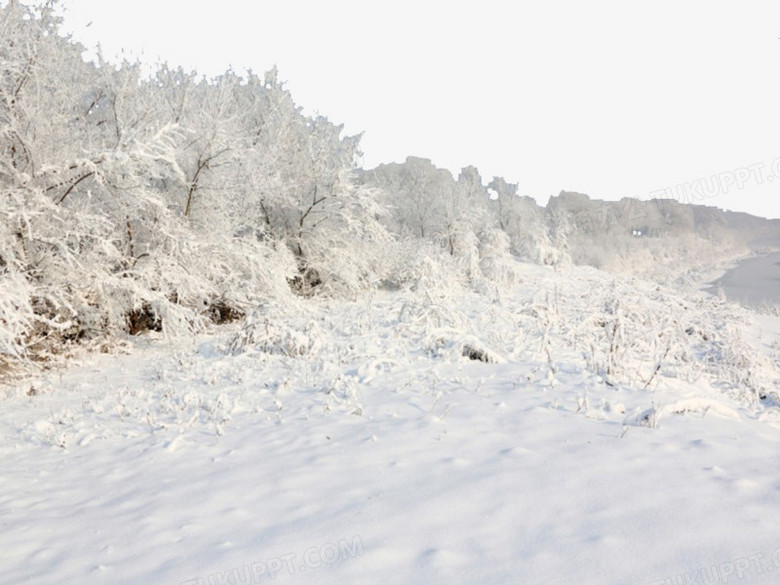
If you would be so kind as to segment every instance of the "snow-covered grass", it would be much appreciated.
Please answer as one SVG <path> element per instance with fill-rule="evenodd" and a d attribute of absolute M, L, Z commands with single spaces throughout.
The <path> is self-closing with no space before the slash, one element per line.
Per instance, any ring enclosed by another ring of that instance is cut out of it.
<path fill-rule="evenodd" d="M 528 265 L 521 270 L 519 287 L 510 295 L 488 297 L 467 292 L 379 292 L 354 301 L 314 300 L 261 306 L 243 321 L 188 340 L 136 339 L 121 353 L 84 355 L 65 370 L 44 372 L 8 388 L 0 419 L 2 475 L 0 495 L 0 580 L 4 583 L 190 583 L 198 585 L 260 583 L 683 583 L 687 577 L 702 583 L 773 583 L 780 571 L 779 484 L 775 470 L 780 437 L 777 372 L 780 365 L 780 319 L 752 313 L 704 293 L 576 268 L 563 271 Z"/>

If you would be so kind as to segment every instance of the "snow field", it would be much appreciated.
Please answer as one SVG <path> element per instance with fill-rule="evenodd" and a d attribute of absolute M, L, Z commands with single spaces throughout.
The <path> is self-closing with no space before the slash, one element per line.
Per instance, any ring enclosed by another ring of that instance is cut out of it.
<path fill-rule="evenodd" d="M 780 546 L 777 464 L 780 423 L 776 405 L 777 317 L 753 315 L 723 301 L 661 287 L 649 295 L 644 281 L 614 280 L 590 269 L 564 273 L 528 266 L 516 295 L 492 299 L 464 293 L 425 298 L 411 293 L 382 293 L 352 302 L 328 301 L 262 307 L 245 322 L 190 341 L 138 339 L 126 355 L 86 355 L 67 370 L 45 372 L 11 390 L 4 403 L 0 508 L 2 515 L 0 579 L 5 583 L 346 583 L 653 583 L 708 569 L 713 583 L 739 582 L 775 583 L 775 552 Z M 747 377 L 726 355 L 737 351 L 756 372 Z M 593 300 L 618 295 L 619 307 Z"/>

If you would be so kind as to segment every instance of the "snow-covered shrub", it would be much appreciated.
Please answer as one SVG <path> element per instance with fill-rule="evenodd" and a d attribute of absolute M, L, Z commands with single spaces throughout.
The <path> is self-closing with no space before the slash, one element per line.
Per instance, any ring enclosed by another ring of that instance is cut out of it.
<path fill-rule="evenodd" d="M 323 332 L 316 321 L 299 317 L 294 317 L 290 310 L 295 304 L 286 309 L 274 303 L 266 303 L 248 314 L 239 330 L 229 341 L 228 350 L 235 354 L 251 351 L 294 357 L 299 357 L 316 353 L 322 342 Z"/>
<path fill-rule="evenodd" d="M 576 275 L 561 280 L 561 285 L 550 291 L 520 314 L 522 329 L 535 332 L 541 351 L 547 346 L 554 355 L 573 350 L 579 351 L 586 366 L 610 385 L 653 390 L 672 378 L 691 383 L 703 378 L 725 394 L 753 404 L 780 391 L 780 377 L 776 366 L 771 359 L 743 340 L 742 332 L 750 322 L 749 313 L 723 299 L 668 286 L 659 286 L 637 278 L 617 277 L 606 278 L 602 272 L 577 270 Z"/>
<path fill-rule="evenodd" d="M 402 263 L 398 266 L 399 270 L 390 277 L 397 283 L 400 288 L 434 296 L 440 298 L 458 294 L 470 284 L 469 274 L 464 272 L 462 263 L 457 259 L 434 244 L 427 244 L 423 242 L 410 242 L 403 246 L 408 254 Z"/>
<path fill-rule="evenodd" d="M 504 231 L 497 229 L 489 229 L 480 234 L 479 251 L 479 266 L 482 277 L 477 288 L 493 294 L 500 294 L 510 291 L 519 280 L 519 264 L 512 256 L 510 250 L 510 238 Z"/>
<path fill-rule="evenodd" d="M 33 327 L 35 320 L 35 316 L 31 302 L 31 297 L 29 285 L 25 278 L 7 265 L 0 268 L 0 376 L 4 369 L 10 366 L 13 360 L 23 359 L 26 355 L 26 341 Z"/>

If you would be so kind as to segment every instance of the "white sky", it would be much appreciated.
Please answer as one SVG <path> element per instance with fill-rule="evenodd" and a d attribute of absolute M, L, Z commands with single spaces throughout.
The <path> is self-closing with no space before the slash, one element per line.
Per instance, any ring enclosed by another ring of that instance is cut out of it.
<path fill-rule="evenodd" d="M 499 174 L 542 202 L 562 189 L 579 191 L 603 199 L 658 196 L 661 189 L 674 198 L 780 218 L 780 4 L 777 0 L 613 2 L 479 0 L 471 3 L 431 0 L 397 0 L 380 4 L 361 0 L 222 0 L 216 3 L 187 0 L 66 0 L 68 30 L 89 47 L 100 42 L 109 57 L 124 48 L 148 61 L 158 57 L 212 76 L 227 69 L 264 71 L 276 64 L 297 102 L 309 113 L 317 111 L 344 125 L 349 133 L 363 132 L 364 167 L 404 159 L 408 155 L 423 156 L 454 172 L 469 164 L 477 166 L 486 181 Z"/>

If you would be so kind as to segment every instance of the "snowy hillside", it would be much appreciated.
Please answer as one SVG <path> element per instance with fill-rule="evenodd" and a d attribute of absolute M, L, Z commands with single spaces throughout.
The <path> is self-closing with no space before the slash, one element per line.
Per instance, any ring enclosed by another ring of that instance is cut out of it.
<path fill-rule="evenodd" d="M 296 297 L 357 298 L 379 288 L 465 287 L 482 292 L 509 291 L 516 282 L 516 259 L 546 265 L 586 264 L 619 273 L 650 274 L 663 279 L 746 254 L 746 238 L 777 236 L 777 223 L 666 200 L 602 202 L 564 191 L 543 209 L 499 176 L 487 181 L 470 165 L 456 177 L 420 157 L 366 171 L 360 168 L 359 136 L 343 136 L 343 127 L 322 116 L 305 116 L 274 68 L 262 75 L 229 71 L 210 80 L 164 63 L 148 71 L 139 63 L 84 59 L 85 49 L 62 33 L 57 1 L 34 6 L 13 2 L 0 7 L 0 286 L 0 377 L 26 373 L 42 362 L 52 362 L 83 346 L 109 349 L 114 337 L 160 330 L 167 335 L 203 333 L 212 324 L 240 320 L 262 302 L 292 303 Z"/>
<path fill-rule="evenodd" d="M 137 62 L 84 61 L 84 48 L 61 33 L 58 1 L 31 6 L 16 1 L 0 5 L 0 547 L 0 584 L 246 585 L 250 583 L 492 584 L 779 583 L 780 310 L 770 303 L 754 311 L 702 290 L 753 245 L 777 246 L 778 222 L 665 200 L 604 202 L 564 191 L 544 208 L 500 177 L 484 180 L 475 167 L 464 167 L 457 178 L 420 157 L 367 170 L 360 168 L 359 136 L 343 136 L 341 125 L 303 114 L 274 68 L 265 74 L 227 72 L 211 80 L 163 63 L 149 73 Z M 773 274 L 766 272 L 762 287 L 774 288 Z"/>
<path fill-rule="evenodd" d="M 265 305 L 243 322 L 188 341 L 134 339 L 120 355 L 86 355 L 66 370 L 44 373 L 17 386 L 3 404 L 1 580 L 5 583 L 185 583 L 198 585 L 260 583 L 683 583 L 686 575 L 700 583 L 775 583 L 780 572 L 778 490 L 780 319 L 750 313 L 723 300 L 691 290 L 664 288 L 636 279 L 617 279 L 591 269 L 554 270 L 525 264 L 518 289 L 510 295 L 377 293 L 355 301 L 305 301 L 296 306 Z"/>

